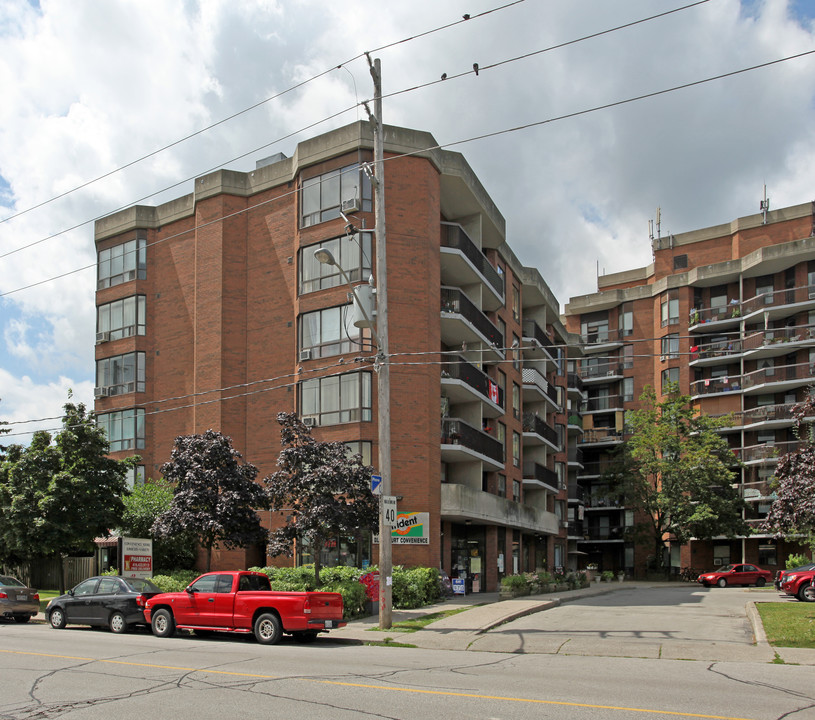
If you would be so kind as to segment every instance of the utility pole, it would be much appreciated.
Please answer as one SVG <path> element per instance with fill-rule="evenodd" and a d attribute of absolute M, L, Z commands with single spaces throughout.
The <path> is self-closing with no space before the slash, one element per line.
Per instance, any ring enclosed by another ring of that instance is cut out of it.
<path fill-rule="evenodd" d="M 379 58 L 372 60 L 366 52 L 374 87 L 374 112 L 372 116 L 366 105 L 374 136 L 374 189 L 376 276 L 376 329 L 379 339 L 376 365 L 378 382 L 378 468 L 382 478 L 379 519 L 379 626 L 381 630 L 390 629 L 392 625 L 392 544 L 391 527 L 386 521 L 383 503 L 383 496 L 390 496 L 392 491 L 391 472 L 390 387 L 389 371 L 387 281 L 385 218 L 384 147 L 382 112 L 381 66 Z"/>

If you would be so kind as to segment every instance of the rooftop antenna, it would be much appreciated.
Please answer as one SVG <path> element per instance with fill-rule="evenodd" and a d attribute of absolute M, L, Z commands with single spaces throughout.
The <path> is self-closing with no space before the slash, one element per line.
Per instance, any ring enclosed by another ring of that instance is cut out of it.
<path fill-rule="evenodd" d="M 768 214 L 770 205 L 770 201 L 767 196 L 767 192 L 766 183 L 764 185 L 764 199 L 760 203 L 760 210 L 763 214 L 763 224 L 767 224 L 768 220 Z"/>
<path fill-rule="evenodd" d="M 656 219 L 657 239 L 661 238 L 661 207 L 658 206 L 656 210 Z"/>
<path fill-rule="evenodd" d="M 648 221 L 649 234 L 649 238 L 652 242 L 655 238 L 654 233 L 654 222 L 651 218 Z"/>

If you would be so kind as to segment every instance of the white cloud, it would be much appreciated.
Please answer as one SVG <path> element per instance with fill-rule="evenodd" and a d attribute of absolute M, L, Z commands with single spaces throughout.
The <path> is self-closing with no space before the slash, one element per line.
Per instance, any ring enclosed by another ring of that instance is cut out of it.
<path fill-rule="evenodd" d="M 385 122 L 430 131 L 441 144 L 547 120 L 773 60 L 815 47 L 815 22 L 792 14 L 802 4 L 719 0 L 488 70 L 488 66 L 680 6 L 667 0 L 582 0 L 578 3 L 521 3 L 479 19 L 474 16 L 498 5 L 488 0 L 326 3 L 321 0 L 171 2 L 48 0 L 37 10 L 25 0 L 7 0 L 0 5 L 0 179 L 0 202 L 15 201 L 10 211 L 20 212 L 327 70 L 325 77 L 99 182 L 0 225 L 0 254 L 81 224 L 77 229 L 0 260 L 0 294 L 94 263 L 93 226 L 82 223 L 153 194 L 152 203 L 190 192 L 189 182 L 157 195 L 158 190 L 216 167 L 371 96 L 371 82 L 365 58 L 336 67 L 362 52 L 456 21 L 469 12 L 471 21 L 373 53 L 382 60 L 384 92 L 390 93 L 470 70 L 477 61 L 482 72 L 385 99 Z M 815 61 L 811 56 L 664 95 L 452 148 L 463 153 L 506 218 L 509 241 L 524 264 L 537 266 L 560 301 L 596 290 L 596 274 L 645 265 L 651 260 L 647 221 L 662 207 L 663 233 L 692 230 L 756 212 L 765 181 L 774 208 L 812 200 L 815 189 Z M 90 384 L 93 375 L 94 275 L 92 268 L 2 298 L 0 365 L 9 383 L 25 385 L 39 402 L 50 389 L 64 389 L 60 373 Z M 292 150 L 296 141 L 366 116 L 356 110 L 228 166 L 250 170 L 256 157 Z M 27 401 L 18 400 L 33 416 L 43 416 Z M 20 357 L 32 360 L 31 370 L 19 364 Z"/>

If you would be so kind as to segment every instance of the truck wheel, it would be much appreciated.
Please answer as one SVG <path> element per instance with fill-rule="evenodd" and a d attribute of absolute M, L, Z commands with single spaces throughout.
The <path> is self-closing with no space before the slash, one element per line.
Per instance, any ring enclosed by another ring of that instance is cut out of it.
<path fill-rule="evenodd" d="M 172 636 L 175 631 L 175 623 L 172 615 L 170 611 L 165 609 L 160 609 L 153 614 L 151 622 L 152 631 L 155 636 L 163 638 Z"/>
<path fill-rule="evenodd" d="M 282 638 L 282 626 L 279 617 L 272 613 L 264 613 L 257 618 L 254 625 L 254 634 L 257 641 L 262 644 L 272 645 L 277 643 Z"/>
<path fill-rule="evenodd" d="M 727 580 L 724 578 L 720 578 L 717 583 L 718 587 L 723 588 L 727 586 Z"/>
<path fill-rule="evenodd" d="M 127 632 L 127 624 L 123 614 L 117 611 L 112 614 L 109 620 L 109 628 L 113 633 L 120 634 Z"/>
<path fill-rule="evenodd" d="M 49 615 L 49 622 L 54 629 L 63 629 L 66 625 L 66 618 L 64 612 L 61 608 L 54 608 Z"/>

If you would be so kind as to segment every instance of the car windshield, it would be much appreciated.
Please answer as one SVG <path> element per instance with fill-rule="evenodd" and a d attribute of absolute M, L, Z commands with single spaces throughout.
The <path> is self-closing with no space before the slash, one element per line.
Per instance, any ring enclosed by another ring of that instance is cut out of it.
<path fill-rule="evenodd" d="M 142 578 L 123 578 L 123 580 L 127 586 L 135 592 L 144 593 L 161 593 L 162 591 L 154 584 L 150 580 Z"/>
<path fill-rule="evenodd" d="M 25 587 L 25 585 L 11 576 L 0 575 L 0 586 L 17 587 Z"/>

